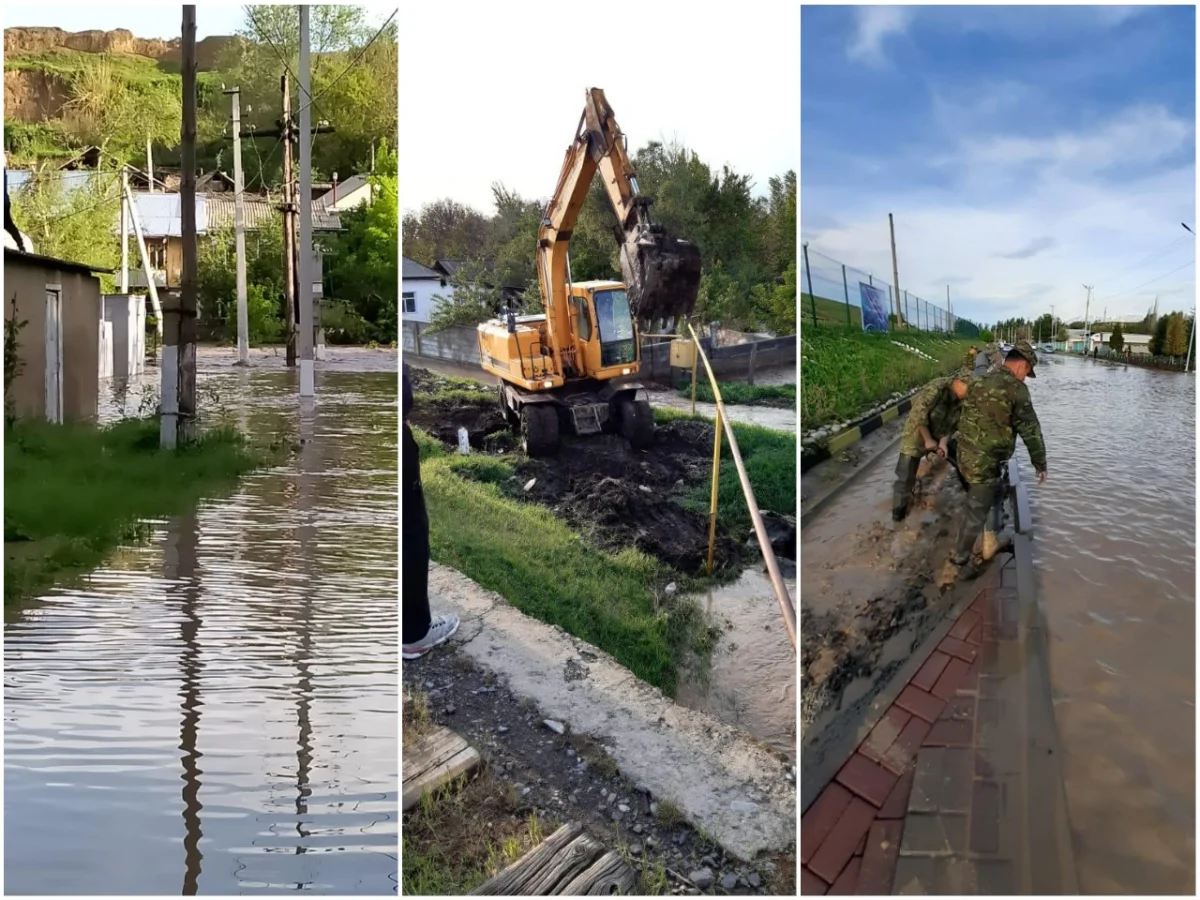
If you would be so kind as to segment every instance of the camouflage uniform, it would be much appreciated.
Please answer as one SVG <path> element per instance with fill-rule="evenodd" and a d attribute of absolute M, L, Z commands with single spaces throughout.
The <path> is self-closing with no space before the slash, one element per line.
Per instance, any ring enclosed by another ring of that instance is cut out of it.
<path fill-rule="evenodd" d="M 902 432 L 899 457 L 895 472 L 893 504 L 893 517 L 897 520 L 904 518 L 914 485 L 919 465 L 926 452 L 923 438 L 918 427 L 925 424 L 935 441 L 953 434 L 958 422 L 961 403 L 952 391 L 952 382 L 956 379 L 967 381 L 961 369 L 956 375 L 934 379 L 915 396 Z"/>
<path fill-rule="evenodd" d="M 1028 389 L 1006 366 L 1000 365 L 982 377 L 970 380 L 966 397 L 963 402 L 955 442 L 959 473 L 969 485 L 968 501 L 955 550 L 956 563 L 964 561 L 985 524 L 988 512 L 997 501 L 1003 464 L 1014 454 L 1016 435 L 1021 435 L 1035 468 L 1039 473 L 1046 470 L 1046 450 L 1039 422 L 1033 407 Z M 1037 355 L 1027 340 L 1016 343 L 1010 354 L 1022 357 L 1036 366 Z M 1026 377 L 1036 377 L 1032 369 Z"/>

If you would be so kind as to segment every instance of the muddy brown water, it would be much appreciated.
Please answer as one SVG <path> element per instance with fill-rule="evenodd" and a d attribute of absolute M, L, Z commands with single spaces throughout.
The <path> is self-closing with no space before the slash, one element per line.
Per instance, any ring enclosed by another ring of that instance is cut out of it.
<path fill-rule="evenodd" d="M 1195 377 L 1060 356 L 1043 358 L 1030 388 L 1047 443 L 1050 481 L 1029 490 L 1034 526 L 1034 557 L 1050 639 L 1049 660 L 1057 725 L 1065 754 L 1066 793 L 1082 893 L 1195 893 Z M 1026 483 L 1033 484 L 1028 457 L 1020 447 L 1017 455 Z"/>
<path fill-rule="evenodd" d="M 397 570 L 397 382 L 395 353 L 345 352 L 318 373 L 315 411 L 298 413 L 297 375 L 269 365 L 234 371 L 201 355 L 201 383 L 249 433 L 300 445 L 288 459 L 243 479 L 233 496 L 205 502 L 191 515 L 156 523 L 153 539 L 143 546 L 121 549 L 79 586 L 54 589 L 26 608 L 5 617 L 5 888 L 7 893 L 92 894 L 268 893 L 387 894 L 396 892 L 398 827 Z M 120 397 L 106 397 L 106 417 L 155 393 L 156 369 Z"/>

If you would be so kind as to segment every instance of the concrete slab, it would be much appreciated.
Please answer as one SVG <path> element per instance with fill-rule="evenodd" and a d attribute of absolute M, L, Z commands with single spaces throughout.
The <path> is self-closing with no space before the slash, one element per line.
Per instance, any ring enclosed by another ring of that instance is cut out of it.
<path fill-rule="evenodd" d="M 604 652 L 558 628 L 533 619 L 453 569 L 433 563 L 430 572 L 430 598 L 435 612 L 456 612 L 463 622 L 453 642 L 479 666 L 503 677 L 514 692 L 535 702 L 542 714 L 600 741 L 626 778 L 649 789 L 655 799 L 672 801 L 694 828 L 702 829 L 729 853 L 747 862 L 762 852 L 786 849 L 794 844 L 796 833 L 796 791 L 787 764 L 744 734 L 703 713 L 686 709 L 639 679 Z"/>

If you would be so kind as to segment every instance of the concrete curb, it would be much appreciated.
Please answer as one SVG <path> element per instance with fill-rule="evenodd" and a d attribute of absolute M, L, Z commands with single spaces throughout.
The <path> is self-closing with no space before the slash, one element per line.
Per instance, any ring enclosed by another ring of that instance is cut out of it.
<path fill-rule="evenodd" d="M 910 411 L 912 403 L 912 394 L 895 404 L 868 417 L 830 437 L 824 445 L 811 445 L 801 450 L 801 475 L 819 463 L 831 458 L 833 454 L 856 443 L 888 422 Z"/>
<path fill-rule="evenodd" d="M 876 452 L 867 462 L 862 465 L 849 477 L 835 486 L 809 506 L 800 516 L 800 527 L 801 531 L 810 524 L 839 496 L 850 486 L 859 482 L 862 477 L 869 472 L 883 459 L 888 456 L 896 453 L 896 448 L 902 436 L 898 435 L 894 440 L 890 441 Z"/>
<path fill-rule="evenodd" d="M 535 702 L 543 715 L 567 724 L 572 731 L 599 739 L 626 779 L 646 787 L 654 798 L 672 801 L 694 827 L 703 829 L 730 854 L 748 862 L 761 852 L 784 850 L 794 845 L 796 837 L 796 791 L 784 762 L 744 734 L 707 715 L 680 706 L 618 664 L 609 655 L 558 628 L 522 614 L 498 594 L 486 590 L 454 569 L 435 564 L 430 567 L 430 594 L 435 610 L 457 612 L 463 623 L 453 643 L 481 667 L 505 678 L 512 691 Z"/>

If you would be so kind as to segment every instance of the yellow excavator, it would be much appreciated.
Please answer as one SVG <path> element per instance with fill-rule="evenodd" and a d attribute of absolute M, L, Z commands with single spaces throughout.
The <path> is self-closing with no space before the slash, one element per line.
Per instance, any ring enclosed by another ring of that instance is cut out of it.
<path fill-rule="evenodd" d="M 602 89 L 587 90 L 585 107 L 552 196 L 543 212 L 536 248 L 536 271 L 545 313 L 519 316 L 513 310 L 477 326 L 482 367 L 500 378 L 500 405 L 508 423 L 519 431 L 523 450 L 532 457 L 557 453 L 563 433 L 584 436 L 619 430 L 636 450 L 650 446 L 654 439 L 654 421 L 643 386 L 634 380 L 641 362 L 638 321 L 674 321 L 689 315 L 695 306 L 701 273 L 701 256 L 695 245 L 675 237 L 648 217 L 651 199 L 641 194 L 622 134 Z M 572 231 L 597 172 L 616 215 L 622 281 L 572 282 L 568 250 Z"/>

